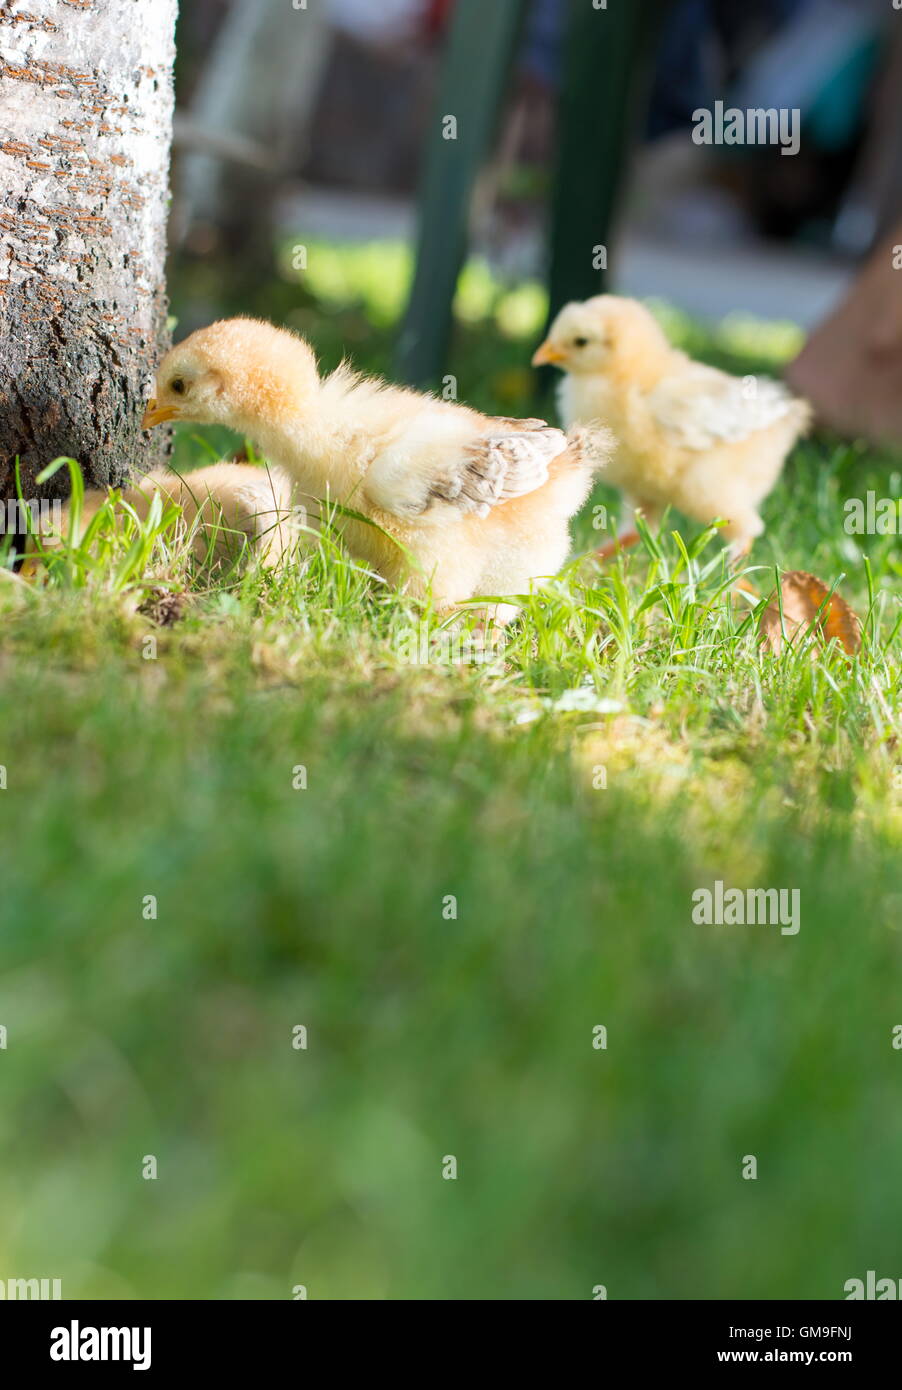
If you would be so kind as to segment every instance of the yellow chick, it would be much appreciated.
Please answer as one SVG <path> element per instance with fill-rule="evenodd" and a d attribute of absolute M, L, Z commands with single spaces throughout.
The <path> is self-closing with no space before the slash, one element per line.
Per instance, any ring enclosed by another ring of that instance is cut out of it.
<path fill-rule="evenodd" d="M 282 471 L 219 462 L 181 477 L 167 470 L 156 470 L 137 480 L 132 486 L 116 492 L 145 520 L 155 497 L 160 495 L 164 508 L 173 503 L 182 509 L 182 520 L 190 536 L 193 553 L 199 562 L 228 563 L 253 556 L 265 567 L 276 566 L 295 541 L 291 481 Z M 89 490 L 85 494 L 82 512 L 82 526 L 86 526 L 110 495 L 107 491 Z M 63 507 L 62 524 L 54 533 L 47 528 L 41 542 L 44 549 L 54 548 L 68 533 L 68 507 Z M 22 569 L 27 578 L 37 573 L 40 563 L 28 559 Z"/>
<path fill-rule="evenodd" d="M 811 408 L 776 381 L 762 377 L 738 378 L 695 361 L 672 347 L 651 313 L 635 300 L 602 294 L 583 303 L 571 303 L 561 310 L 532 363 L 553 363 L 566 373 L 559 389 L 559 412 L 565 425 L 597 421 L 609 426 L 618 442 L 604 478 L 623 492 L 629 516 L 639 508 L 653 526 L 668 504 L 703 524 L 723 517 L 733 559 L 743 556 L 765 528 L 758 509 L 778 479 L 787 454 L 810 423 Z M 630 527 L 619 543 L 638 539 Z"/>
<path fill-rule="evenodd" d="M 251 438 L 264 455 L 294 478 L 300 502 L 326 498 L 360 514 L 363 520 L 338 512 L 335 520 L 350 551 L 391 583 L 423 593 L 429 584 L 437 608 L 452 608 L 480 594 L 505 595 L 527 591 L 531 580 L 555 574 L 570 552 L 569 520 L 587 498 L 594 473 L 610 455 L 610 441 L 605 431 L 579 431 L 571 438 L 540 420 L 492 419 L 464 406 L 360 376 L 345 365 L 321 378 L 311 346 L 300 337 L 262 321 L 232 318 L 197 331 L 169 352 L 158 369 L 155 399 L 149 403 L 143 422 L 146 429 L 172 419 L 227 425 Z M 515 611 L 508 606 L 494 615 L 501 622 Z"/>

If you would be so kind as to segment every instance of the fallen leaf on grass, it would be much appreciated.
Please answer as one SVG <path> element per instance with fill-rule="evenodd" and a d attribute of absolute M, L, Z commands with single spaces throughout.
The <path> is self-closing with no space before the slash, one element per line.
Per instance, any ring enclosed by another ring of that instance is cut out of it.
<path fill-rule="evenodd" d="M 852 608 L 820 579 L 806 572 L 794 571 L 782 576 L 779 592 L 775 591 L 760 620 L 759 635 L 761 644 L 776 654 L 782 650 L 784 638 L 791 644 L 800 633 L 804 637 L 810 631 L 815 631 L 825 646 L 835 638 L 848 655 L 855 655 L 861 648 L 862 629 L 860 620 Z"/>

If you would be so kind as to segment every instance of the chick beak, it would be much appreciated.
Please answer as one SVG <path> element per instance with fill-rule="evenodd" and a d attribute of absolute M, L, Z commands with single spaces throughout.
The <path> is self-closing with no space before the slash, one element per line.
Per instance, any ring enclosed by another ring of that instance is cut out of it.
<path fill-rule="evenodd" d="M 148 403 L 142 419 L 142 429 L 149 430 L 160 424 L 178 417 L 179 411 L 177 407 L 159 407 L 154 397 Z"/>
<path fill-rule="evenodd" d="M 551 365 L 558 365 L 566 360 L 566 355 L 551 344 L 550 340 L 546 340 L 537 350 L 532 359 L 532 366 Z"/>

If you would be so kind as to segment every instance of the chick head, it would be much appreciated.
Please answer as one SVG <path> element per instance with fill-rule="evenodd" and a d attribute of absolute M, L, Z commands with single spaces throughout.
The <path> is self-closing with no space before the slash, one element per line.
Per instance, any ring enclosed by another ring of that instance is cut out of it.
<path fill-rule="evenodd" d="M 316 359 L 309 345 L 299 336 L 260 320 L 238 318 L 223 320 L 195 332 L 167 353 L 157 370 L 154 396 L 147 404 L 142 423 L 145 430 L 170 420 L 223 425 L 251 434 L 255 425 L 302 414 L 319 387 Z"/>
<path fill-rule="evenodd" d="M 571 374 L 592 374 L 608 372 L 616 367 L 627 367 L 669 350 L 665 335 L 650 312 L 639 301 L 612 295 L 599 295 L 586 301 L 569 303 L 559 313 L 552 324 L 547 337 L 532 359 L 534 365 L 552 364 Z"/>

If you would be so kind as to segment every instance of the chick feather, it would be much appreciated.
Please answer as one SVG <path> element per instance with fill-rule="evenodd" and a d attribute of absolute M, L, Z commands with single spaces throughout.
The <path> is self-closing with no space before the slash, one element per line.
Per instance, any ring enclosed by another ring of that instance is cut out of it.
<path fill-rule="evenodd" d="M 144 521 L 156 497 L 160 497 L 164 506 L 176 504 L 197 561 L 218 564 L 255 559 L 266 568 L 276 566 L 291 549 L 295 538 L 291 480 L 280 470 L 221 462 L 182 476 L 160 468 L 138 479 L 130 486 L 114 492 Z M 111 495 L 108 491 L 88 490 L 84 496 L 81 515 L 85 527 Z M 68 533 L 69 519 L 66 505 L 58 531 L 45 524 L 40 542 L 44 549 L 53 549 Z M 28 574 L 36 572 L 36 561 L 26 562 Z"/>
<path fill-rule="evenodd" d="M 668 504 L 701 522 L 725 519 L 725 533 L 735 554 L 744 553 L 765 527 L 758 510 L 780 475 L 787 454 L 811 420 L 811 409 L 778 382 L 758 375 L 741 379 L 694 361 L 671 345 L 649 311 L 636 301 L 604 294 L 584 302 L 567 305 L 557 317 L 533 361 L 553 363 L 565 372 L 558 394 L 560 416 L 568 427 L 578 422 L 602 422 L 613 430 L 618 443 L 605 474 L 608 482 L 621 489 L 630 506 L 641 508 L 653 523 Z"/>
<path fill-rule="evenodd" d="M 722 442 L 738 442 L 766 429 L 793 414 L 796 401 L 780 382 L 757 376 L 743 381 L 701 364 L 690 363 L 677 376 L 666 378 L 648 394 L 648 408 L 659 427 L 675 446 L 693 450 L 707 450 Z"/>

